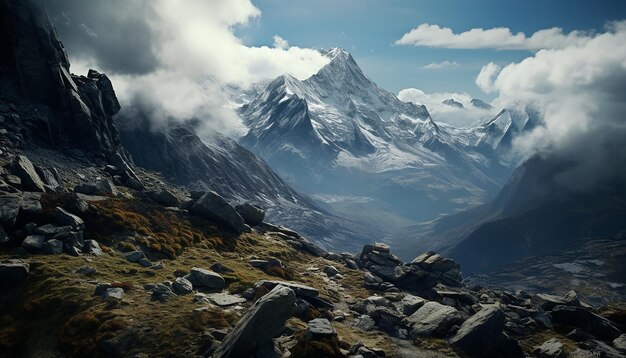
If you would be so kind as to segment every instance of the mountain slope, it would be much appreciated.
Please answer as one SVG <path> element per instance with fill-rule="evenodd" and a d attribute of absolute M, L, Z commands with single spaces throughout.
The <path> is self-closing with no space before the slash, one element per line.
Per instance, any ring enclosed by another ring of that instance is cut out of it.
<path fill-rule="evenodd" d="M 409 256 L 428 248 L 445 252 L 463 264 L 466 272 L 484 272 L 526 257 L 541 255 L 549 251 L 568 249 L 578 240 L 591 237 L 615 237 L 623 234 L 626 228 L 626 193 L 618 178 L 582 191 L 569 189 L 558 178 L 572 166 L 571 162 L 556 158 L 535 156 L 518 167 L 494 201 L 408 230 L 405 236 L 398 237 L 397 242 Z M 415 239 L 408 241 L 404 239 L 410 232 Z"/>
<path fill-rule="evenodd" d="M 418 220 L 467 207 L 484 201 L 495 192 L 508 173 L 508 167 L 500 163 L 496 150 L 507 129 L 495 136 L 482 129 L 457 129 L 439 125 L 434 122 L 425 106 L 400 101 L 395 95 L 380 88 L 365 76 L 350 54 L 340 49 L 332 49 L 325 54 L 332 60 L 317 73 L 302 82 L 286 74 L 274 80 L 253 100 L 241 108 L 241 115 L 250 131 L 239 142 L 262 157 L 282 176 L 297 188 L 313 196 L 336 198 L 340 196 L 366 198 L 376 208 L 394 213 L 409 220 Z M 480 140 L 487 141 L 489 145 L 482 145 Z"/>
<path fill-rule="evenodd" d="M 160 172 L 173 183 L 194 190 L 214 190 L 233 202 L 251 202 L 261 206 L 267 210 L 267 215 L 271 220 L 299 231 L 328 249 L 339 250 L 352 250 L 373 239 L 372 232 L 367 232 L 350 221 L 332 215 L 315 204 L 313 200 L 295 191 L 273 172 L 266 163 L 228 137 L 215 132 L 202 141 L 196 134 L 192 123 L 183 124 L 172 122 L 165 128 L 151 130 L 147 119 L 138 112 L 131 114 L 127 111 L 118 121 L 121 127 L 120 135 L 123 144 L 132 155 L 136 164 L 149 170 Z"/>

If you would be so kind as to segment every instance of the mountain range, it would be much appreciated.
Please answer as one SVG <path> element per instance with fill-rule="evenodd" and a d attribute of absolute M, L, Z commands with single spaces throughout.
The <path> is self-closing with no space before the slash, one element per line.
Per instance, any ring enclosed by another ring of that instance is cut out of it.
<path fill-rule="evenodd" d="M 495 194 L 511 170 L 512 162 L 506 159 L 512 138 L 529 127 L 532 120 L 528 114 L 504 110 L 477 126 L 470 128 L 458 128 L 435 122 L 424 105 L 400 101 L 394 94 L 379 87 L 363 73 L 351 55 L 343 49 L 335 48 L 324 52 L 330 59 L 329 63 L 308 79 L 301 81 L 289 75 L 278 76 L 253 98 L 248 94 L 249 101 L 241 107 L 240 113 L 249 130 L 240 140 L 241 144 L 261 157 L 295 188 L 325 203 L 342 215 L 362 221 L 376 223 L 381 230 L 391 231 L 390 222 L 400 225 L 429 219 L 485 202 Z M 368 206 L 368 212 L 361 209 L 364 201 Z"/>

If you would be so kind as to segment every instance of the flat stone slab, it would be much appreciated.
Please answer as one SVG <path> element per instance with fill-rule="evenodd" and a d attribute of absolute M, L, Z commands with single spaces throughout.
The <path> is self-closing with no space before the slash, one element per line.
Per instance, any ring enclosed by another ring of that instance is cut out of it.
<path fill-rule="evenodd" d="M 209 301 L 218 306 L 223 307 L 227 307 L 246 302 L 246 299 L 238 295 L 233 295 L 226 293 L 217 293 L 213 294 L 207 294 L 206 297 Z"/>
<path fill-rule="evenodd" d="M 293 290 L 297 297 L 314 297 L 318 296 L 319 292 L 318 290 L 312 287 L 297 283 L 296 283 L 282 281 L 264 280 L 256 282 L 255 287 L 257 288 L 261 286 L 265 286 L 268 290 L 272 290 L 275 286 L 281 285 L 289 288 Z"/>

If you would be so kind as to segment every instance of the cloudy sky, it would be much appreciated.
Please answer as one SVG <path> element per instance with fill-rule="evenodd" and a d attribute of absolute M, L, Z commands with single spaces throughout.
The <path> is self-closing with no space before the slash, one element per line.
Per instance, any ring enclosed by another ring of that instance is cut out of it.
<path fill-rule="evenodd" d="M 485 113 L 475 111 L 441 110 L 440 101 L 450 97 L 466 103 L 473 97 L 488 99 L 496 109 L 530 106 L 541 113 L 544 124 L 515 143 L 520 152 L 554 151 L 585 159 L 579 165 L 588 173 L 602 173 L 596 166 L 613 167 L 604 158 L 626 163 L 626 150 L 620 144 L 626 136 L 626 2 L 618 0 L 568 0 L 508 2 L 498 1 L 445 1 L 319 0 L 315 1 L 239 0 L 111 0 L 105 1 L 49 0 L 46 5 L 71 58 L 73 72 L 84 73 L 89 66 L 108 72 L 123 104 L 143 104 L 155 121 L 170 116 L 183 119 L 199 117 L 216 129 L 236 137 L 246 132 L 222 89 L 227 83 L 243 86 L 286 73 L 304 80 L 329 61 L 316 50 L 338 46 L 351 52 L 366 74 L 381 86 L 398 94 L 401 99 L 426 104 L 437 121 L 472 123 Z M 203 91 L 198 90 L 198 78 L 205 78 Z"/>

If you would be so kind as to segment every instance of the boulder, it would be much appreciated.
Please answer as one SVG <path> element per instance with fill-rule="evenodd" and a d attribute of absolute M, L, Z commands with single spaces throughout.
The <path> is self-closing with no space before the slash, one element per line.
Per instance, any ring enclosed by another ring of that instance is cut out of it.
<path fill-rule="evenodd" d="M 21 179 L 22 189 L 26 191 L 41 192 L 45 192 L 44 183 L 41 179 L 37 173 L 35 168 L 31 161 L 26 157 L 22 155 L 17 155 L 11 163 L 11 169 L 13 173 Z"/>
<path fill-rule="evenodd" d="M 83 233 L 82 231 L 71 231 L 67 236 L 63 238 L 64 250 L 71 254 L 76 255 L 81 253 L 84 246 Z M 78 250 L 79 252 L 75 251 Z"/>
<path fill-rule="evenodd" d="M 64 209 L 60 207 L 55 207 L 55 216 L 57 220 L 61 225 L 65 225 L 70 226 L 77 230 L 83 230 L 85 227 L 84 221 L 76 215 L 70 213 Z"/>
<path fill-rule="evenodd" d="M 240 320 L 234 328 L 224 339 L 213 355 L 214 358 L 232 358 L 253 356 L 258 349 L 271 340 L 283 330 L 285 321 L 293 315 L 296 309 L 295 305 L 296 297 L 294 291 L 287 287 L 281 286 L 277 286 L 267 294 L 260 298 Z"/>
<path fill-rule="evenodd" d="M 39 251 L 42 249 L 45 242 L 45 236 L 41 235 L 30 235 L 26 237 L 22 243 L 22 247 L 27 250 L 30 251 Z"/>
<path fill-rule="evenodd" d="M 532 351 L 534 355 L 539 358 L 565 358 L 567 355 L 563 349 L 563 344 L 554 338 L 545 342 L 541 345 L 537 347 Z"/>
<path fill-rule="evenodd" d="M 72 226 L 65 226 L 59 227 L 51 224 L 47 224 L 42 226 L 33 228 L 34 229 L 27 231 L 31 234 L 42 235 L 53 238 L 62 238 L 68 235 L 71 230 L 72 232 Z"/>
<path fill-rule="evenodd" d="M 568 326 L 577 327 L 586 332 L 602 340 L 612 341 L 620 336 L 620 332 L 609 320 L 594 313 L 582 307 L 568 306 L 558 305 L 549 313 L 554 323 Z"/>
<path fill-rule="evenodd" d="M 375 322 L 370 316 L 366 315 L 361 315 L 363 316 L 357 317 L 350 323 L 353 327 L 354 327 L 364 331 L 368 331 L 373 329 L 374 328 L 376 323 Z"/>
<path fill-rule="evenodd" d="M 323 272 L 329 277 L 336 276 L 334 275 L 340 274 L 340 271 L 335 267 L 331 265 L 330 265 L 323 267 Z"/>
<path fill-rule="evenodd" d="M 173 290 L 171 286 L 163 283 L 159 283 L 154 285 L 149 289 L 152 291 L 151 298 L 153 300 L 159 301 L 163 303 L 172 298 L 178 297 Z"/>
<path fill-rule="evenodd" d="M 185 278 L 191 282 L 194 288 L 205 288 L 211 290 L 216 289 L 222 290 L 225 286 L 225 281 L 223 277 L 216 273 L 205 269 L 199 268 L 192 268 L 189 273 Z"/>
<path fill-rule="evenodd" d="M 67 193 L 67 199 L 64 208 L 69 212 L 75 215 L 79 215 L 84 213 L 88 211 L 89 205 L 87 201 L 80 195 L 76 193 Z"/>
<path fill-rule="evenodd" d="M 28 263 L 24 261 L 20 260 L 12 260 L 14 259 L 0 262 L 0 286 L 11 286 L 16 284 L 24 280 L 28 276 L 30 267 Z"/>
<path fill-rule="evenodd" d="M 133 263 L 137 263 L 140 260 L 145 257 L 145 254 L 141 251 L 135 250 L 137 251 L 133 251 L 127 252 L 123 254 L 126 260 Z"/>
<path fill-rule="evenodd" d="M 271 290 L 277 286 L 281 285 L 289 288 L 294 291 L 297 297 L 309 298 L 318 296 L 319 292 L 318 290 L 312 287 L 297 283 L 287 282 L 281 281 L 264 280 L 258 281 L 255 285 L 255 290 L 262 286 L 269 290 Z"/>
<path fill-rule="evenodd" d="M 193 292 L 193 286 L 191 282 L 190 281 L 183 277 L 177 277 L 172 284 L 172 290 L 178 295 L 182 295 L 189 294 Z"/>
<path fill-rule="evenodd" d="M 195 214 L 210 220 L 221 222 L 231 229 L 238 233 L 249 231 L 244 220 L 234 208 L 223 198 L 215 192 L 210 191 L 207 192 L 194 202 L 190 211 Z"/>
<path fill-rule="evenodd" d="M 404 315 L 409 316 L 416 312 L 419 308 L 423 306 L 426 302 L 423 298 L 409 294 L 405 294 L 402 299 L 399 303 L 398 308 Z"/>
<path fill-rule="evenodd" d="M 612 342 L 613 346 L 614 347 L 618 350 L 624 353 L 626 353 L 626 334 L 622 334 Z"/>
<path fill-rule="evenodd" d="M 308 338 L 312 340 L 317 340 L 334 337 L 338 334 L 328 319 L 322 318 L 311 319 L 307 324 L 307 328 L 306 333 Z"/>
<path fill-rule="evenodd" d="M 116 187 L 109 179 L 105 178 L 101 178 L 93 182 L 80 184 L 74 188 L 74 192 L 83 194 L 88 195 L 109 195 L 116 196 L 118 195 L 118 191 Z"/>
<path fill-rule="evenodd" d="M 52 172 L 52 171 L 46 168 L 38 167 L 38 165 L 35 169 L 40 178 L 44 183 L 44 184 L 53 189 L 55 189 L 59 187 L 60 186 L 55 175 Z"/>
<path fill-rule="evenodd" d="M 168 207 L 173 207 L 178 205 L 179 201 L 177 197 L 172 193 L 165 189 L 161 189 L 163 190 L 158 190 L 146 191 L 144 194 L 150 199 L 161 205 Z"/>
<path fill-rule="evenodd" d="M 411 328 L 411 332 L 416 336 L 424 336 L 445 337 L 453 326 L 462 323 L 464 319 L 462 314 L 453 307 L 443 305 L 434 301 L 427 302 L 414 313 L 406 318 L 406 323 Z"/>
<path fill-rule="evenodd" d="M 242 303 L 246 301 L 246 299 L 238 295 L 233 295 L 226 293 L 223 292 L 219 293 L 209 294 L 205 296 L 210 302 L 218 306 L 222 307 L 226 307 L 236 305 Z"/>
<path fill-rule="evenodd" d="M 502 334 L 505 323 L 505 315 L 502 310 L 496 307 L 484 308 L 469 318 L 463 323 L 450 341 L 451 345 L 455 348 L 472 356 L 495 357 L 502 356 L 503 341 Z"/>
<path fill-rule="evenodd" d="M 46 241 L 42 246 L 42 252 L 46 254 L 61 254 L 63 251 L 63 242 L 57 239 L 53 239 Z"/>
<path fill-rule="evenodd" d="M 87 276 L 91 276 L 96 274 L 97 272 L 97 271 L 94 267 L 88 266 L 81 266 L 74 272 Z"/>
<path fill-rule="evenodd" d="M 124 294 L 124 290 L 121 288 L 117 287 L 113 287 L 105 290 L 103 294 L 102 293 L 102 298 L 107 299 L 112 299 L 121 300 Z"/>
<path fill-rule="evenodd" d="M 580 306 L 580 302 L 578 300 L 574 291 L 570 291 L 569 293 L 564 296 L 560 296 L 545 294 L 536 294 L 532 297 L 531 301 L 533 306 L 544 310 L 545 311 L 549 311 L 558 305 L 575 306 Z"/>
<path fill-rule="evenodd" d="M 21 206 L 22 198 L 22 194 L 6 193 L 0 193 L 0 224 L 8 228 L 12 228 L 15 223 L 17 217 Z"/>
<path fill-rule="evenodd" d="M 235 209 L 244 220 L 247 225 L 254 226 L 260 225 L 263 221 L 265 217 L 265 211 L 260 207 L 247 203 L 235 206 Z"/>
<path fill-rule="evenodd" d="M 91 254 L 97 256 L 103 255 L 103 252 L 99 244 L 96 240 L 85 240 L 84 242 L 83 251 L 86 253 Z"/>
<path fill-rule="evenodd" d="M 218 273 L 225 273 L 232 272 L 234 271 L 230 268 L 220 263 L 215 263 L 210 266 L 210 268 L 211 270 Z"/>

